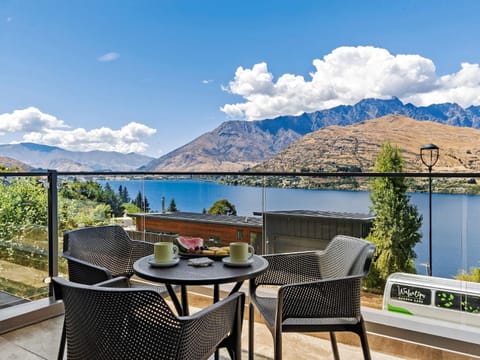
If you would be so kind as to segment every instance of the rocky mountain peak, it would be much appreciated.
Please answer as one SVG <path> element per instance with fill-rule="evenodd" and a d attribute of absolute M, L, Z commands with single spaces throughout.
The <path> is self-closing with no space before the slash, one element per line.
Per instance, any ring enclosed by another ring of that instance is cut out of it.
<path fill-rule="evenodd" d="M 400 115 L 419 121 L 429 121 L 472 129 L 480 129 L 480 112 L 479 107 L 472 107 L 465 109 L 456 104 L 441 104 L 424 107 L 417 107 L 412 104 L 403 104 L 398 98 L 394 97 L 389 99 L 365 99 L 354 105 L 343 105 L 332 108 L 311 113 L 305 113 L 298 116 L 281 116 L 276 118 L 256 121 L 231 121 L 225 122 L 215 129 L 197 138 L 185 145 L 158 159 L 154 160 L 141 169 L 152 171 L 172 170 L 201 171 L 239 171 L 259 164 L 269 159 L 286 147 L 304 136 L 315 131 L 332 126 L 344 126 L 356 124 L 371 119 L 378 118 L 393 114 Z"/>

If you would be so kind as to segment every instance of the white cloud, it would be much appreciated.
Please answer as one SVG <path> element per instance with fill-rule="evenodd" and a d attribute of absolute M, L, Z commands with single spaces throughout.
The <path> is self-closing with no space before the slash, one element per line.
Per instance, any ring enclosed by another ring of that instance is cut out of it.
<path fill-rule="evenodd" d="M 314 70 L 307 81 L 303 76 L 291 74 L 282 74 L 276 82 L 266 63 L 255 64 L 251 69 L 238 68 L 233 79 L 224 90 L 243 97 L 246 101 L 232 104 L 226 104 L 220 109 L 232 118 L 244 118 L 249 120 L 270 118 L 282 115 L 296 115 L 328 108 L 343 104 L 353 104 L 365 98 L 388 98 L 395 96 L 406 102 L 411 102 L 417 105 L 428 105 L 434 103 L 455 102 L 465 107 L 480 104 L 480 65 L 464 63 L 457 73 L 442 76 L 438 76 L 433 61 L 420 55 L 410 54 L 392 55 L 388 50 L 369 46 L 339 47 L 321 59 L 313 60 Z"/>
<path fill-rule="evenodd" d="M 461 63 L 461 68 L 458 72 L 440 77 L 437 82 L 436 88 L 429 92 L 420 93 L 405 97 L 405 101 L 411 102 L 415 104 L 424 106 L 434 103 L 443 103 L 450 102 L 457 103 L 464 107 L 480 104 L 480 64 Z"/>
<path fill-rule="evenodd" d="M 22 110 L 16 110 L 11 113 L 0 114 L 0 135 L 8 132 L 12 133 L 13 132 L 38 131 L 38 132 L 54 128 L 63 128 L 67 127 L 62 120 L 57 119 L 55 116 L 43 113 L 38 109 L 34 107 L 29 107 Z"/>
<path fill-rule="evenodd" d="M 103 62 L 111 62 L 117 60 L 120 56 L 118 53 L 114 52 L 111 52 L 104 54 L 97 58 L 98 61 Z"/>
<path fill-rule="evenodd" d="M 66 130 L 67 127 L 62 120 L 58 120 L 55 116 L 43 113 L 38 108 L 31 107 L 21 110 L 16 110 L 11 113 L 0 114 L 0 135 L 7 133 L 16 133 L 23 134 L 22 141 L 55 146 L 74 151 L 88 151 L 92 150 L 115 151 L 125 153 L 134 152 L 141 153 L 145 152 L 148 146 L 144 141 L 148 137 L 156 133 L 156 129 L 151 128 L 141 123 L 132 122 L 116 130 L 104 127 L 88 130 L 82 128 L 70 129 Z"/>
<path fill-rule="evenodd" d="M 205 84 L 209 84 L 215 81 L 213 80 L 206 79 L 201 81 L 203 82 L 201 83 Z"/>

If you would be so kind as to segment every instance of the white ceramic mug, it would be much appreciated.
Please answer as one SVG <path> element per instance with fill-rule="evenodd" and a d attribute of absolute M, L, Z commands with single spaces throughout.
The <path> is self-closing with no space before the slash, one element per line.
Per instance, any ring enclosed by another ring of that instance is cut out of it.
<path fill-rule="evenodd" d="M 248 261 L 254 254 L 254 250 L 253 246 L 243 242 L 234 242 L 229 244 L 230 254 L 230 259 L 232 263 L 244 263 Z"/>
<path fill-rule="evenodd" d="M 155 262 L 162 263 L 166 263 L 170 262 L 175 258 L 178 256 L 178 247 L 174 244 L 171 242 L 158 242 L 154 244 L 154 258 Z"/>

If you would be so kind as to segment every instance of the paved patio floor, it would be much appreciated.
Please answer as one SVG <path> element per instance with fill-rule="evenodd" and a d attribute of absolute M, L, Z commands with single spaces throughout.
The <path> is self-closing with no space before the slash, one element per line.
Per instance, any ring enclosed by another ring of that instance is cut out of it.
<path fill-rule="evenodd" d="M 0 338 L 0 358 L 4 360 L 25 360 L 56 359 L 63 320 L 63 315 L 37 324 L 4 334 Z M 306 360 L 317 359 L 333 359 L 329 341 L 306 335 L 289 333 L 284 336 L 284 359 Z M 273 343 L 270 334 L 263 324 L 256 324 L 255 360 L 262 360 L 272 359 L 273 349 Z M 341 358 L 349 360 L 363 359 L 361 349 L 358 347 L 339 344 Z M 247 359 L 248 337 L 248 325 L 245 320 L 243 331 L 242 347 L 243 351 L 242 359 Z M 378 360 L 397 360 L 402 358 L 376 352 L 372 352 L 372 358 Z M 222 354 L 221 359 L 228 359 L 228 357 Z"/>

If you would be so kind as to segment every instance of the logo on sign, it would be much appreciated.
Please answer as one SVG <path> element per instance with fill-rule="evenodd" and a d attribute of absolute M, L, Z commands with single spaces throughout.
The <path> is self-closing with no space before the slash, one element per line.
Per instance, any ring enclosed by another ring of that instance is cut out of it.
<path fill-rule="evenodd" d="M 420 288 L 406 285 L 397 284 L 393 284 L 391 290 L 391 298 L 403 301 L 421 304 L 429 305 L 431 297 L 431 289 Z"/>

